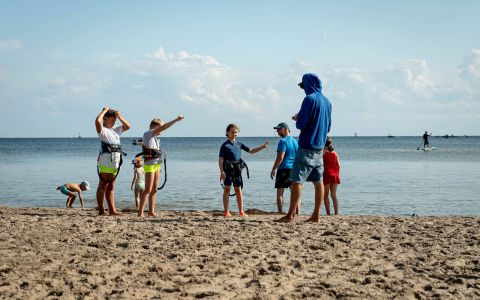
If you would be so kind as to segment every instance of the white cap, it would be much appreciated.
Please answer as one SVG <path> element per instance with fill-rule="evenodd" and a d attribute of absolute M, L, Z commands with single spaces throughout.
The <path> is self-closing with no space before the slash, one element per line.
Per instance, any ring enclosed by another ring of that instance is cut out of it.
<path fill-rule="evenodd" d="M 83 181 L 82 180 L 81 185 L 84 185 L 86 190 L 90 190 L 90 185 L 88 181 Z"/>

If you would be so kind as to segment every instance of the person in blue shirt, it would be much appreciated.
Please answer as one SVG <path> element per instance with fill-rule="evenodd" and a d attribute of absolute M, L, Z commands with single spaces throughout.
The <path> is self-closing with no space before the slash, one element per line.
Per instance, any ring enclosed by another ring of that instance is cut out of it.
<path fill-rule="evenodd" d="M 307 181 L 313 182 L 315 190 L 315 205 L 314 210 L 311 216 L 307 221 L 314 222 L 319 222 L 320 207 L 324 196 L 324 188 L 322 180 L 323 168 L 323 150 L 327 136 L 331 126 L 331 113 L 332 109 L 330 101 L 322 94 L 322 87 L 321 82 L 317 75 L 311 73 L 303 74 L 302 82 L 298 84 L 305 92 L 306 96 L 303 101 L 299 112 L 291 118 L 296 122 L 296 127 L 301 131 L 299 137 L 299 149 L 295 158 L 290 176 L 292 182 L 291 189 L 291 198 L 289 210 L 286 216 L 278 220 L 280 222 L 294 222 L 297 206 L 300 201 L 304 182 Z"/>
<path fill-rule="evenodd" d="M 235 139 L 237 138 L 239 131 L 239 127 L 234 124 L 229 124 L 226 129 L 226 135 L 228 138 L 222 145 L 220 149 L 218 162 L 220 171 L 220 180 L 223 181 L 224 187 L 223 195 L 224 217 L 230 217 L 232 216 L 229 210 L 229 200 L 231 185 L 233 184 L 239 211 L 239 216 L 244 217 L 248 216 L 243 209 L 243 203 L 242 188 L 243 184 L 241 176 L 241 171 L 238 169 L 241 164 L 241 149 L 251 154 L 254 154 L 268 147 L 268 141 L 256 148 L 250 148 Z"/>
<path fill-rule="evenodd" d="M 283 194 L 285 188 L 289 188 L 291 183 L 289 179 L 296 153 L 298 149 L 298 143 L 293 137 L 289 136 L 290 131 L 289 126 L 283 122 L 273 128 L 277 130 L 277 134 L 281 137 L 277 147 L 277 156 L 271 171 L 271 178 L 275 180 L 275 187 L 277 190 L 277 196 L 276 196 L 278 212 L 283 213 Z M 299 202 L 297 209 L 297 215 L 300 204 Z"/>

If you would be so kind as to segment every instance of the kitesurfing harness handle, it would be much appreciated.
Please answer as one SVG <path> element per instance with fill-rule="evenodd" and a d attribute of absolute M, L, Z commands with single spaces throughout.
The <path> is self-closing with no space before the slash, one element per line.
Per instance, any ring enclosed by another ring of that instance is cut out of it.
<path fill-rule="evenodd" d="M 243 182 L 242 173 L 243 169 L 246 169 L 247 175 L 248 180 L 249 178 L 249 171 L 248 166 L 243 159 L 241 159 L 237 161 L 232 161 L 224 160 L 223 163 L 224 172 L 230 176 L 239 178 L 241 183 L 240 188 L 243 189 Z M 235 193 L 228 195 L 231 197 L 235 196 L 237 194 Z M 222 188 L 224 189 L 224 185 L 221 183 Z"/>
<path fill-rule="evenodd" d="M 140 157 L 141 155 L 144 159 L 144 161 L 147 160 L 153 159 L 160 158 L 160 162 L 161 161 L 163 157 L 164 172 L 164 180 L 163 184 L 156 190 L 160 190 L 163 189 L 167 181 L 167 175 L 166 158 L 166 154 L 163 150 L 153 149 L 142 147 L 142 152 L 139 153 L 134 156 L 136 157 Z"/>
<path fill-rule="evenodd" d="M 103 178 L 100 172 L 98 165 L 97 166 L 97 173 L 100 180 L 109 183 L 114 182 L 117 177 L 120 171 L 121 166 L 123 162 L 123 156 L 127 156 L 127 153 L 123 152 L 122 147 L 121 145 L 113 144 L 109 144 L 102 141 L 101 144 L 101 149 L 100 154 L 109 153 L 113 154 L 114 153 L 121 153 L 120 158 L 119 166 L 117 172 L 113 178 L 114 179 L 105 180 L 107 179 Z"/>
<path fill-rule="evenodd" d="M 167 181 L 167 174 L 166 157 L 166 153 L 164 152 L 162 152 L 163 159 L 164 171 L 164 180 L 163 184 L 159 187 L 156 189 L 159 190 L 163 189 Z"/>

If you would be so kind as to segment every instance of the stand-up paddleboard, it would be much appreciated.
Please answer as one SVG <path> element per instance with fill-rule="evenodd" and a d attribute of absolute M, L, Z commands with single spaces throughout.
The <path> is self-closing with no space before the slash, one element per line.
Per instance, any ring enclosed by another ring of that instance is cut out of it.
<path fill-rule="evenodd" d="M 426 151 L 431 151 L 436 149 L 436 147 L 428 147 L 426 148 L 421 148 L 421 150 Z"/>

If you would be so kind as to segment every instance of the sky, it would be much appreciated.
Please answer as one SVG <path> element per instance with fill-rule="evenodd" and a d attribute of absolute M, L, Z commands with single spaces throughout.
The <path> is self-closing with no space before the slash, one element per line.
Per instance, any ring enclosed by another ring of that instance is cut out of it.
<path fill-rule="evenodd" d="M 118 110 L 133 126 L 123 136 L 140 138 L 154 117 L 169 121 L 181 113 L 186 119 L 165 131 L 164 136 L 224 136 L 228 123 L 239 124 L 241 136 L 275 136 L 273 125 L 287 121 L 295 136 L 299 133 L 290 117 L 298 112 L 305 94 L 297 85 L 304 73 L 315 72 L 322 81 L 324 94 L 333 104 L 331 136 L 350 136 L 421 135 L 426 130 L 436 135 L 480 135 L 480 1 L 337 1 L 181 1 L 0 1 L 0 137 L 96 137 L 94 120 L 105 105 Z"/>

